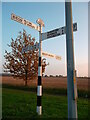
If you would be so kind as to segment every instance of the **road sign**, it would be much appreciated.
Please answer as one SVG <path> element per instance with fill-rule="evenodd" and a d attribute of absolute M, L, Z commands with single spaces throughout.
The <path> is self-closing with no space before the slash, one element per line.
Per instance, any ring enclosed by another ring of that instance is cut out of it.
<path fill-rule="evenodd" d="M 37 43 L 33 46 L 31 46 L 29 45 L 25 47 L 25 45 L 22 50 L 22 53 L 27 52 L 31 50 L 34 50 L 39 49 L 39 43 Z"/>
<path fill-rule="evenodd" d="M 54 58 L 58 60 L 61 60 L 61 57 L 54 54 L 49 53 L 45 52 L 42 52 L 42 55 L 50 58 Z"/>
<path fill-rule="evenodd" d="M 11 19 L 15 21 L 25 25 L 30 27 L 31 28 L 35 29 L 39 31 L 40 31 L 40 27 L 29 21 L 24 19 L 25 18 L 21 18 L 21 17 L 16 15 L 12 13 L 11 15 Z"/>
<path fill-rule="evenodd" d="M 66 27 L 60 27 L 62 28 L 55 29 L 51 31 L 43 33 L 42 34 L 42 40 L 48 39 L 54 37 L 59 36 L 65 34 L 66 34 Z M 73 26 L 73 31 L 77 31 L 77 23 L 74 23 Z"/>

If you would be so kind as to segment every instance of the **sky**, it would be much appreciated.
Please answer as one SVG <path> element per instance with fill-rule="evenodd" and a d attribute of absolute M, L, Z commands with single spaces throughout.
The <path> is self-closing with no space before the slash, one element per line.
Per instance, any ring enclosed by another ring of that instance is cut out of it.
<path fill-rule="evenodd" d="M 2 65 L 4 62 L 4 58 L 5 50 L 10 51 L 10 50 L 7 45 L 8 44 L 10 44 L 11 40 L 11 38 L 15 39 L 18 35 L 18 31 L 23 31 L 24 28 L 26 30 L 29 35 L 29 32 L 32 36 L 36 38 L 36 41 L 39 41 L 39 36 L 38 31 L 16 22 L 12 20 L 11 19 L 11 13 L 13 13 L 38 25 L 36 22 L 37 19 L 40 18 L 44 21 L 45 25 L 45 28 L 43 28 L 43 32 L 45 32 L 58 28 L 65 26 L 65 3 L 63 2 L 52 3 L 48 2 L 44 3 L 38 2 L 15 2 L 3 2 L 2 5 L 2 47 L 1 45 L 2 53 Z M 75 32 L 74 33 L 74 54 L 75 64 L 75 68 L 77 71 L 77 75 L 80 76 L 88 76 L 88 3 L 74 2 L 72 5 L 73 23 L 76 22 L 77 22 L 78 27 L 76 28 L 79 29 Z M 62 35 L 64 36 L 59 36 L 54 38 L 48 39 L 42 42 L 42 50 L 46 52 L 52 53 L 58 55 L 62 57 L 61 61 L 55 60 L 57 59 L 47 58 L 47 63 L 49 62 L 50 65 L 48 66 L 47 67 L 45 71 L 45 75 L 65 75 L 67 74 L 66 55 L 66 35 Z"/>

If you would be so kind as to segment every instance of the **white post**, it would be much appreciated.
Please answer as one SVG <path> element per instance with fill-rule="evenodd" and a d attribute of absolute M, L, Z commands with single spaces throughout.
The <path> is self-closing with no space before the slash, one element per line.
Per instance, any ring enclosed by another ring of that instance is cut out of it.
<path fill-rule="evenodd" d="M 37 111 L 38 115 L 41 115 L 42 113 L 42 107 L 41 103 L 42 91 L 42 26 L 43 25 L 39 24 L 40 28 L 39 35 L 39 57 L 38 70 L 38 80 L 37 93 Z"/>
<path fill-rule="evenodd" d="M 66 18 L 66 45 L 67 49 L 66 47 L 67 51 L 67 86 L 68 102 L 68 119 L 77 118 L 77 93 L 76 95 L 77 91 L 75 86 L 76 86 L 75 70 L 74 65 L 74 50 L 73 46 L 74 48 L 73 41 L 73 29 L 72 14 L 72 7 L 71 0 L 69 1 L 71 2 L 65 2 L 65 6 Z"/>

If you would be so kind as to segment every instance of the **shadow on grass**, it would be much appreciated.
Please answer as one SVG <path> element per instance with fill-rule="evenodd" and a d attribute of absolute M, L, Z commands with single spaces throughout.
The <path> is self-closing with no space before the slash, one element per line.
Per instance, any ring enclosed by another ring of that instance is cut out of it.
<path fill-rule="evenodd" d="M 67 89 L 63 88 L 58 89 L 60 88 L 43 88 L 43 93 L 45 94 L 54 95 L 58 95 L 58 96 L 62 95 L 67 96 Z M 22 86 L 18 86 L 6 84 L 4 84 L 3 83 L 2 88 L 14 89 L 19 90 L 29 91 L 37 93 L 35 92 L 37 92 L 37 88 L 36 87 Z M 89 98 L 90 94 L 90 91 L 84 90 L 78 90 L 78 97 L 87 98 Z"/>

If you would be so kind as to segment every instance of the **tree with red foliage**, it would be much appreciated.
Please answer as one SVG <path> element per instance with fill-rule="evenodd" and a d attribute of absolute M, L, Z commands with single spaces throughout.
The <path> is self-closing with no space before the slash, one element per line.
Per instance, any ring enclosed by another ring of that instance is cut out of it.
<path fill-rule="evenodd" d="M 39 51 L 38 49 L 30 50 L 27 52 L 22 52 L 22 50 L 26 45 L 26 48 L 29 44 L 29 46 L 33 46 L 37 44 L 37 42 L 35 42 L 35 38 L 31 38 L 31 36 L 29 33 L 28 36 L 26 32 L 24 29 L 22 34 L 22 32 L 19 32 L 19 35 L 14 42 L 13 38 L 10 45 L 7 45 L 11 48 L 11 52 L 9 52 L 5 51 L 5 56 L 4 54 L 5 60 L 5 62 L 3 66 L 4 66 L 4 72 L 8 72 L 12 74 L 13 77 L 23 79 L 25 82 L 25 86 L 27 86 L 27 81 L 33 79 L 38 76 L 38 61 Z M 45 71 L 45 67 L 47 66 L 45 57 L 43 60 L 42 58 L 42 73 L 46 72 Z"/>

